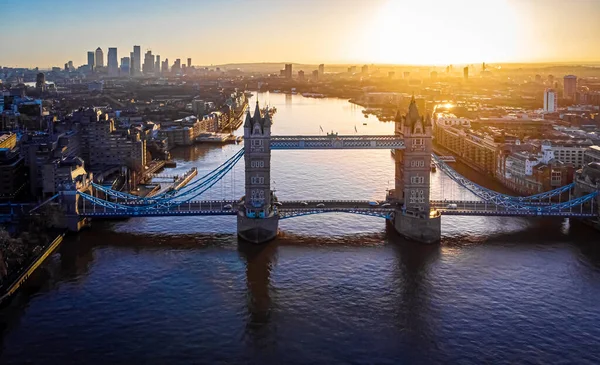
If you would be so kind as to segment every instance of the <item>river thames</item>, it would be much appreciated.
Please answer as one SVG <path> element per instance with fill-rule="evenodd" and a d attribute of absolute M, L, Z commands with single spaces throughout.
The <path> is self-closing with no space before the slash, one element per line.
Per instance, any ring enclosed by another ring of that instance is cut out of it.
<path fill-rule="evenodd" d="M 247 364 L 431 364 L 600 363 L 600 233 L 577 222 L 558 219 L 529 219 L 498 217 L 442 217 L 442 245 L 422 245 L 405 240 L 387 228 L 381 218 L 338 214 L 323 214 L 280 221 L 281 235 L 273 242 L 259 247 L 237 242 L 235 217 L 195 217 L 143 218 L 112 222 L 94 222 L 92 229 L 69 237 L 11 305 L 0 313 L 1 364 Z M 274 151 L 272 155 L 272 186 L 280 200 L 315 199 L 384 199 L 387 189 L 393 188 L 393 161 L 389 150 L 352 151 Z M 339 99 L 308 99 L 299 95 L 259 94 L 259 100 L 277 108 L 272 134 L 316 134 L 333 131 L 343 134 L 392 134 L 393 124 L 363 117 L 361 108 Z M 201 176 L 241 149 L 239 145 L 215 146 L 200 145 L 172 151 L 180 173 L 196 165 Z M 207 199 L 238 198 L 243 194 L 243 159 L 233 171 L 205 195 Z M 439 172 L 432 173 L 432 199 L 467 199 L 472 196 Z M 485 178 L 459 166 L 460 171 L 480 184 Z"/>

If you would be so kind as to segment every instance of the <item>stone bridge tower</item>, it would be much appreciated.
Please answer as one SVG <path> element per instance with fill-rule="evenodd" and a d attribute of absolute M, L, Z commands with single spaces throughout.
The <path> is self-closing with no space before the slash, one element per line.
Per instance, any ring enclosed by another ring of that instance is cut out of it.
<path fill-rule="evenodd" d="M 395 198 L 398 203 L 398 207 L 394 219 L 395 229 L 401 234 L 411 239 L 426 243 L 432 243 L 440 240 L 441 232 L 441 223 L 439 214 L 430 214 L 430 180 L 432 145 L 432 123 L 429 115 L 425 116 L 420 116 L 414 97 L 410 103 L 407 114 L 403 116 L 398 113 L 395 122 L 395 134 L 403 137 L 405 142 L 405 150 L 396 150 L 395 159 Z"/>
<path fill-rule="evenodd" d="M 243 239 L 255 243 L 262 243 L 272 239 L 276 236 L 278 228 L 278 217 L 273 207 L 273 193 L 270 187 L 270 173 L 271 151 L 270 147 L 271 127 L 271 120 L 267 111 L 262 115 L 257 101 L 253 117 L 248 110 L 244 124 L 245 176 L 245 196 L 243 204 L 238 214 L 238 235 Z"/>

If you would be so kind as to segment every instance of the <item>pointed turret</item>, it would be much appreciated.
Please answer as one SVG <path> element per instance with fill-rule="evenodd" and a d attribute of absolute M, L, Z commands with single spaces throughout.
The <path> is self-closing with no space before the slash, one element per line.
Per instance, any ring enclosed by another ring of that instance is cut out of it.
<path fill-rule="evenodd" d="M 246 113 L 245 123 L 244 124 L 244 128 L 251 128 L 252 126 L 252 122 L 250 113 L 249 108 Z"/>
<path fill-rule="evenodd" d="M 400 108 L 398 108 L 395 118 L 395 122 L 399 122 L 398 123 L 402 122 L 402 120 L 403 116 Z"/>
<path fill-rule="evenodd" d="M 425 127 L 430 126 L 432 126 L 432 122 L 430 114 L 427 114 L 425 119 L 424 124 Z"/>
<path fill-rule="evenodd" d="M 410 126 L 414 125 L 420 118 L 419 112 L 416 103 L 414 96 L 413 96 L 410 103 L 408 112 L 406 118 Z"/>
<path fill-rule="evenodd" d="M 255 109 L 253 117 L 254 122 L 260 122 L 261 118 L 261 116 L 259 104 L 258 100 L 257 100 Z"/>

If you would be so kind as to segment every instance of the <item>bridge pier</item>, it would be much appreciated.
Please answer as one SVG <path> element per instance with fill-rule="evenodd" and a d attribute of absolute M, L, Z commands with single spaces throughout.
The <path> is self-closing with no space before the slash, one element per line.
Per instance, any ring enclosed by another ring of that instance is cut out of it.
<path fill-rule="evenodd" d="M 240 212 L 237 217 L 237 226 L 238 236 L 244 240 L 256 244 L 265 243 L 275 238 L 278 232 L 278 223 L 279 219 L 278 215 L 274 214 L 272 216 L 265 218 L 248 218 L 244 212 Z"/>
<path fill-rule="evenodd" d="M 71 185 L 71 189 L 60 192 L 64 215 L 59 221 L 62 222 L 61 227 L 67 229 L 72 232 L 77 232 L 90 225 L 90 218 L 82 217 L 79 213 L 79 209 L 80 197 L 75 189 Z"/>
<path fill-rule="evenodd" d="M 441 216 L 425 218 L 402 213 L 401 211 L 397 211 L 394 217 L 390 222 L 398 233 L 407 238 L 421 243 L 430 244 L 439 242 L 441 237 Z"/>

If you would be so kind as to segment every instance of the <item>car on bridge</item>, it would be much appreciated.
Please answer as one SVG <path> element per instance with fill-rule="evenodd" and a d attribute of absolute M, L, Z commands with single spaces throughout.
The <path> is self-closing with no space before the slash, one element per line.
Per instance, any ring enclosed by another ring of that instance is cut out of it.
<path fill-rule="evenodd" d="M 277 206 L 281 206 L 284 205 L 280 202 L 274 202 L 273 205 Z"/>
<path fill-rule="evenodd" d="M 321 208 L 325 207 L 325 204 L 324 203 L 320 203 L 316 205 L 317 208 Z"/>
<path fill-rule="evenodd" d="M 301 202 L 300 204 L 303 206 L 308 206 L 308 203 L 306 202 Z"/>
<path fill-rule="evenodd" d="M 223 209 L 227 210 L 231 210 L 232 209 L 232 205 L 231 204 L 227 204 L 223 206 Z"/>
<path fill-rule="evenodd" d="M 448 204 L 447 207 L 447 209 L 451 209 L 454 210 L 458 209 L 458 208 L 457 204 L 453 203 L 452 204 Z"/>
<path fill-rule="evenodd" d="M 374 207 L 379 206 L 379 203 L 376 201 L 370 201 L 369 204 L 369 206 Z"/>
<path fill-rule="evenodd" d="M 385 203 L 380 206 L 383 208 L 389 207 L 392 205 L 389 203 Z"/>

